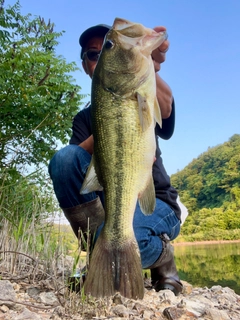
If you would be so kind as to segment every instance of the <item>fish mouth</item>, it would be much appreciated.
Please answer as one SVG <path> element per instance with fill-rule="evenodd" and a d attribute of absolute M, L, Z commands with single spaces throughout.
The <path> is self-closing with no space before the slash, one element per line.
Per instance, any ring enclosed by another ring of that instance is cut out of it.
<path fill-rule="evenodd" d="M 158 32 L 150 28 L 145 28 L 142 24 L 131 22 L 125 19 L 119 18 L 115 18 L 112 28 L 107 35 L 105 39 L 111 40 L 111 38 L 116 39 L 123 45 L 124 44 L 125 49 L 129 49 L 137 46 L 139 47 L 141 52 L 146 56 L 148 56 L 168 38 L 168 35 L 166 31 Z"/>

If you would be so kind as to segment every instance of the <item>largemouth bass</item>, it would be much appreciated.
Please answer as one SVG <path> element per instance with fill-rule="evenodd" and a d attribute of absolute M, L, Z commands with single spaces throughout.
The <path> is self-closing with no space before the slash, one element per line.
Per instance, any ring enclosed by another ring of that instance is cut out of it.
<path fill-rule="evenodd" d="M 98 62 L 93 74 L 91 100 L 92 126 L 94 141 L 94 153 L 84 182 L 80 192 L 86 193 L 103 188 L 106 219 L 104 226 L 94 248 L 91 256 L 89 269 L 84 286 L 84 291 L 96 297 L 111 296 L 117 292 L 126 297 L 136 299 L 142 299 L 144 294 L 144 288 L 140 255 L 133 229 L 133 215 L 138 200 L 143 214 L 151 214 L 155 207 L 155 190 L 152 175 L 152 166 L 154 161 L 156 145 L 154 130 L 157 121 L 161 126 L 161 116 L 159 107 L 156 97 L 156 86 L 155 73 L 151 54 L 166 38 L 166 32 L 158 33 L 140 24 L 130 22 L 116 17 L 112 28 L 106 35 Z"/>

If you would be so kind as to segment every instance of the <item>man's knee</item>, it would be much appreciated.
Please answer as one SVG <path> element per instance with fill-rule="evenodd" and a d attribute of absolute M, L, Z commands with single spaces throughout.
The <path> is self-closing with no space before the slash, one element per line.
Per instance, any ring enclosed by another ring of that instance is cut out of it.
<path fill-rule="evenodd" d="M 49 164 L 49 168 L 48 168 L 51 179 L 54 180 L 56 178 L 65 174 L 66 174 L 68 175 L 72 173 L 70 172 L 74 167 L 74 163 L 76 163 L 76 158 L 79 157 L 79 152 L 81 148 L 79 146 L 75 145 L 67 145 L 55 153 Z"/>

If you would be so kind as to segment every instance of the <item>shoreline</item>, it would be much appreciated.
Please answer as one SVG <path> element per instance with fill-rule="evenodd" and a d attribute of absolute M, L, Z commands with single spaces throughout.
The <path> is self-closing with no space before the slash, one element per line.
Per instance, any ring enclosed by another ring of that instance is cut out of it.
<path fill-rule="evenodd" d="M 186 242 L 178 242 L 174 243 L 173 241 L 172 245 L 175 246 L 183 246 L 200 245 L 202 244 L 207 245 L 216 244 L 233 243 L 240 243 L 240 239 L 236 240 L 210 240 L 202 241 Z"/>

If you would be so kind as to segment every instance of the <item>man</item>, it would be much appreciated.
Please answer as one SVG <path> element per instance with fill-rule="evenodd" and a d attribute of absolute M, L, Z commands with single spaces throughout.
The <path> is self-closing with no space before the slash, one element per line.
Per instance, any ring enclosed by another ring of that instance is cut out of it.
<path fill-rule="evenodd" d="M 139 246 L 143 268 L 151 269 L 151 275 L 152 287 L 157 291 L 164 289 L 171 289 L 177 296 L 182 290 L 182 284 L 178 276 L 174 260 L 173 249 L 169 241 L 176 238 L 180 231 L 181 211 L 177 202 L 177 193 L 170 183 L 170 179 L 163 166 L 157 136 L 167 140 L 173 135 L 175 120 L 175 107 L 171 89 L 161 78 L 157 72 L 160 70 L 160 64 L 165 61 L 166 53 L 169 47 L 169 43 L 167 39 L 152 53 L 156 74 L 157 96 L 163 120 L 162 129 L 157 125 L 155 131 L 157 144 L 156 159 L 153 165 L 153 173 L 156 195 L 156 208 L 152 215 L 144 216 L 137 203 L 133 223 L 134 232 Z M 73 133 L 69 145 L 57 152 L 51 161 L 49 167 L 49 172 L 53 182 L 55 192 L 60 205 L 74 232 L 78 236 L 79 229 L 85 234 L 89 228 L 91 236 L 96 232 L 97 238 L 104 222 L 103 192 L 93 192 L 83 196 L 79 192 L 93 153 L 94 147 L 91 124 L 90 106 L 79 112 L 75 117 L 73 123 Z M 102 46 L 104 38 L 110 27 L 106 25 L 98 25 L 85 30 L 80 37 L 81 55 L 83 70 L 92 78 Z M 163 27 L 156 27 L 155 31 L 159 32 L 167 30 Z"/>

